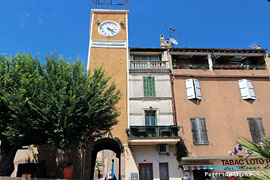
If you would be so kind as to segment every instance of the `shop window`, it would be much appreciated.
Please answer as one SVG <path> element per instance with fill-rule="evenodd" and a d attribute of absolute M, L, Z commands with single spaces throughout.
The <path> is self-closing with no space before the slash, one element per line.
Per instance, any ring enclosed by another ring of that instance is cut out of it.
<path fill-rule="evenodd" d="M 192 132 L 193 136 L 193 140 L 194 144 L 207 144 L 209 143 L 208 140 L 206 125 L 205 120 L 204 118 L 191 118 L 190 121 L 191 119 Z"/>
<path fill-rule="evenodd" d="M 251 99 L 251 100 L 255 100 L 256 98 L 252 84 L 253 83 L 249 80 L 243 79 L 241 80 L 238 81 L 238 82 L 242 98 L 242 99 L 246 100 Z"/>
<path fill-rule="evenodd" d="M 197 99 L 201 100 L 202 99 L 200 85 L 199 80 L 195 79 L 189 79 L 185 80 L 186 85 L 187 99 Z"/>
<path fill-rule="evenodd" d="M 156 96 L 155 89 L 155 78 L 153 77 L 143 77 L 143 83 L 144 93 L 144 97 L 152 97 Z"/>
<path fill-rule="evenodd" d="M 145 125 L 148 126 L 156 126 L 156 111 L 145 111 Z"/>
<path fill-rule="evenodd" d="M 262 142 L 263 138 L 261 137 L 265 136 L 265 132 L 263 127 L 262 120 L 261 118 L 248 118 L 248 122 L 252 139 L 253 142 L 256 143 Z"/>

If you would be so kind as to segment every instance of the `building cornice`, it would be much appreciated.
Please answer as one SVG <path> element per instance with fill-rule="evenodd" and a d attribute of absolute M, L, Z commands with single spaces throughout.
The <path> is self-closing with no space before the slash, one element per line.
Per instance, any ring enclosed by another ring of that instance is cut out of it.
<path fill-rule="evenodd" d="M 105 9 L 92 9 L 91 12 L 94 13 L 110 13 L 108 14 L 113 13 L 121 13 L 126 14 L 127 13 L 128 15 L 129 11 L 130 10 L 119 10 Z"/>

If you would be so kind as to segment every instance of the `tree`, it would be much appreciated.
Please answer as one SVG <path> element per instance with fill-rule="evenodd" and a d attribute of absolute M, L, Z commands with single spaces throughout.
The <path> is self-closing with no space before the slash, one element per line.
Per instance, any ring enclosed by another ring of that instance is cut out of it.
<path fill-rule="evenodd" d="M 263 137 L 264 141 L 260 144 L 253 143 L 252 141 L 246 138 L 242 138 L 237 141 L 237 142 L 246 148 L 251 151 L 251 153 L 255 155 L 260 158 L 266 159 L 270 159 L 270 137 Z M 260 176 L 256 177 L 257 176 L 253 176 L 245 178 L 245 179 L 258 180 L 270 180 L 270 172 L 268 171 L 261 171 L 261 172 Z"/>
<path fill-rule="evenodd" d="M 110 77 L 105 77 L 105 72 L 101 68 L 95 69 L 91 76 L 86 71 L 82 64 L 78 59 L 73 63 L 66 62 L 62 56 L 55 57 L 55 55 L 46 56 L 46 63 L 42 64 L 30 54 L 22 53 L 10 58 L 5 55 L 0 56 L 0 137 L 1 145 L 0 168 L 0 176 L 9 176 L 14 169 L 13 160 L 18 149 L 22 146 L 34 144 L 35 145 L 51 144 L 59 148 L 64 148 L 77 147 L 88 142 L 92 138 L 107 132 L 117 123 L 116 119 L 119 115 L 116 105 L 120 98 L 120 92 L 113 83 L 109 84 Z"/>

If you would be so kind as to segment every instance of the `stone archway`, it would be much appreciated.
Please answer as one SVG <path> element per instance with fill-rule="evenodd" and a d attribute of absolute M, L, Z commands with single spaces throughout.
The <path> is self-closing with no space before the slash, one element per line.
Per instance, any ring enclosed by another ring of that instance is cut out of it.
<path fill-rule="evenodd" d="M 113 151 L 115 154 L 116 152 L 116 157 L 119 158 L 119 180 L 121 179 L 121 153 L 122 153 L 124 148 L 123 147 L 121 142 L 119 138 L 115 137 L 111 138 L 105 138 L 97 139 L 94 144 L 91 155 L 91 160 L 90 179 L 93 180 L 94 178 L 94 172 L 96 161 L 97 154 L 99 151 L 107 149 Z"/>

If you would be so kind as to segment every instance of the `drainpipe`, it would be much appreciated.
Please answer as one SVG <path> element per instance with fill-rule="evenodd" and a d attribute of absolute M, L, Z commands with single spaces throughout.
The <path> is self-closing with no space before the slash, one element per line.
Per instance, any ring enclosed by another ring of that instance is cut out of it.
<path fill-rule="evenodd" d="M 264 59 L 265 59 L 265 63 L 269 74 L 269 80 L 270 78 L 270 57 L 269 59 L 270 55 L 270 54 L 266 53 Z"/>
<path fill-rule="evenodd" d="M 170 69 L 170 70 L 169 74 L 171 87 L 172 101 L 172 107 L 173 115 L 174 125 L 177 125 L 176 108 L 175 105 L 175 99 L 174 90 L 173 86 L 174 86 L 173 82 L 173 78 L 172 69 L 173 69 L 172 62 L 172 58 L 170 53 L 168 52 L 170 51 L 168 48 L 167 52 L 167 56 L 169 61 L 170 67 L 169 65 Z"/>
<path fill-rule="evenodd" d="M 213 53 L 210 54 L 209 52 L 208 57 L 208 62 L 210 71 L 213 71 L 213 66 L 212 55 Z"/>

